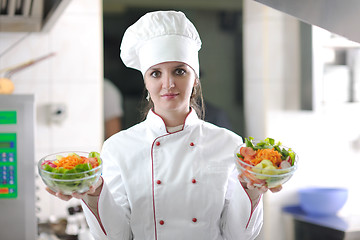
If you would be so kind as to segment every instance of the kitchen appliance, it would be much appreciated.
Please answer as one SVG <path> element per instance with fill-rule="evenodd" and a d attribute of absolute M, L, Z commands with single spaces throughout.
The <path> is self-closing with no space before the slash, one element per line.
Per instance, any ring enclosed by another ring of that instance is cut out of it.
<path fill-rule="evenodd" d="M 63 12 L 71 0 L 5 0 L 0 2 L 0 32 L 37 32 L 41 31 L 45 32 L 49 31 Z"/>
<path fill-rule="evenodd" d="M 263 4 L 297 18 L 304 22 L 317 26 L 356 42 L 360 42 L 360 32 L 356 25 L 359 21 L 359 13 L 360 1 L 356 0 L 339 1 L 337 0 L 304 0 L 300 1 L 294 0 L 255 0 L 255 1 Z"/>
<path fill-rule="evenodd" d="M 34 95 L 0 95 L 0 191 L 0 239 L 7 240 L 35 240 L 37 235 L 37 228 L 35 210 L 35 177 L 34 144 Z"/>

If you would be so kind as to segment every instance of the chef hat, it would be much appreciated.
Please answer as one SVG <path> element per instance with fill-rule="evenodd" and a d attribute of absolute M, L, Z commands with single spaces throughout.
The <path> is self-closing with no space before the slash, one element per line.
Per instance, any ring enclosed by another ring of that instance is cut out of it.
<path fill-rule="evenodd" d="M 124 34 L 120 49 L 120 57 L 126 66 L 141 71 L 143 75 L 151 67 L 162 62 L 173 61 L 177 61 L 185 63 L 192 67 L 199 77 L 199 67 L 198 52 L 201 47 L 201 41 L 198 33 L 195 27 L 186 17 L 184 13 L 175 11 L 157 11 L 148 13 L 143 16 L 135 23 L 128 28 Z"/>

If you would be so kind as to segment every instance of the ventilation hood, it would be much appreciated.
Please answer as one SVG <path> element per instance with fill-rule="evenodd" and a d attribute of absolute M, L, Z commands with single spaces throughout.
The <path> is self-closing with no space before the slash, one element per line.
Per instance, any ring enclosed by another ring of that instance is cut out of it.
<path fill-rule="evenodd" d="M 263 4 L 280 11 L 295 17 L 306 23 L 317 26 L 335 34 L 339 35 L 348 39 L 349 40 L 360 43 L 360 28 L 356 25 L 360 23 L 360 0 L 348 0 L 344 1 L 338 0 L 265 0 L 255 0 L 255 1 Z"/>
<path fill-rule="evenodd" d="M 71 0 L 0 0 L 0 32 L 34 32 L 47 31 L 51 29 L 51 28 L 62 13 Z"/>

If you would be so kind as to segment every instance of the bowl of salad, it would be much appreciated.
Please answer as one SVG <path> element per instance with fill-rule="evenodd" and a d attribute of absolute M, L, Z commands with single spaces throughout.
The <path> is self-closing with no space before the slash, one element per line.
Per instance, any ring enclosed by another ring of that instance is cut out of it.
<path fill-rule="evenodd" d="M 276 187 L 285 183 L 292 177 L 297 168 L 298 162 L 298 155 L 290 148 L 284 146 L 279 142 L 275 142 L 275 139 L 269 138 L 259 141 L 254 141 L 254 138 L 250 137 L 246 138 L 244 143 L 237 147 L 234 154 L 236 166 L 242 178 L 247 182 L 251 182 L 256 186 L 260 187 L 265 185 L 269 188 Z"/>
<path fill-rule="evenodd" d="M 101 174 L 103 165 L 99 153 L 95 152 L 81 152 L 78 151 L 74 152 L 62 152 L 49 155 L 42 158 L 38 163 L 38 171 L 44 183 L 52 190 L 56 192 L 60 192 L 63 194 L 70 195 L 74 192 L 83 193 L 89 190 L 89 187 L 97 182 Z"/>

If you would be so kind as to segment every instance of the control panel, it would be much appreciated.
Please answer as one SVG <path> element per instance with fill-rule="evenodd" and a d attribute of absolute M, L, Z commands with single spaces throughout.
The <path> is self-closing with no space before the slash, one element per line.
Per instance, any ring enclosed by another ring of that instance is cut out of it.
<path fill-rule="evenodd" d="M 34 95 L 15 95 L 17 94 L 4 95 L 0 94 L 0 214 L 0 240 L 37 240 L 37 222 L 35 210 L 35 171 L 36 165 L 34 156 L 35 104 L 35 100 Z"/>
<path fill-rule="evenodd" d="M 0 198 L 17 198 L 17 162 L 16 139 L 16 133 L 0 133 Z"/>

